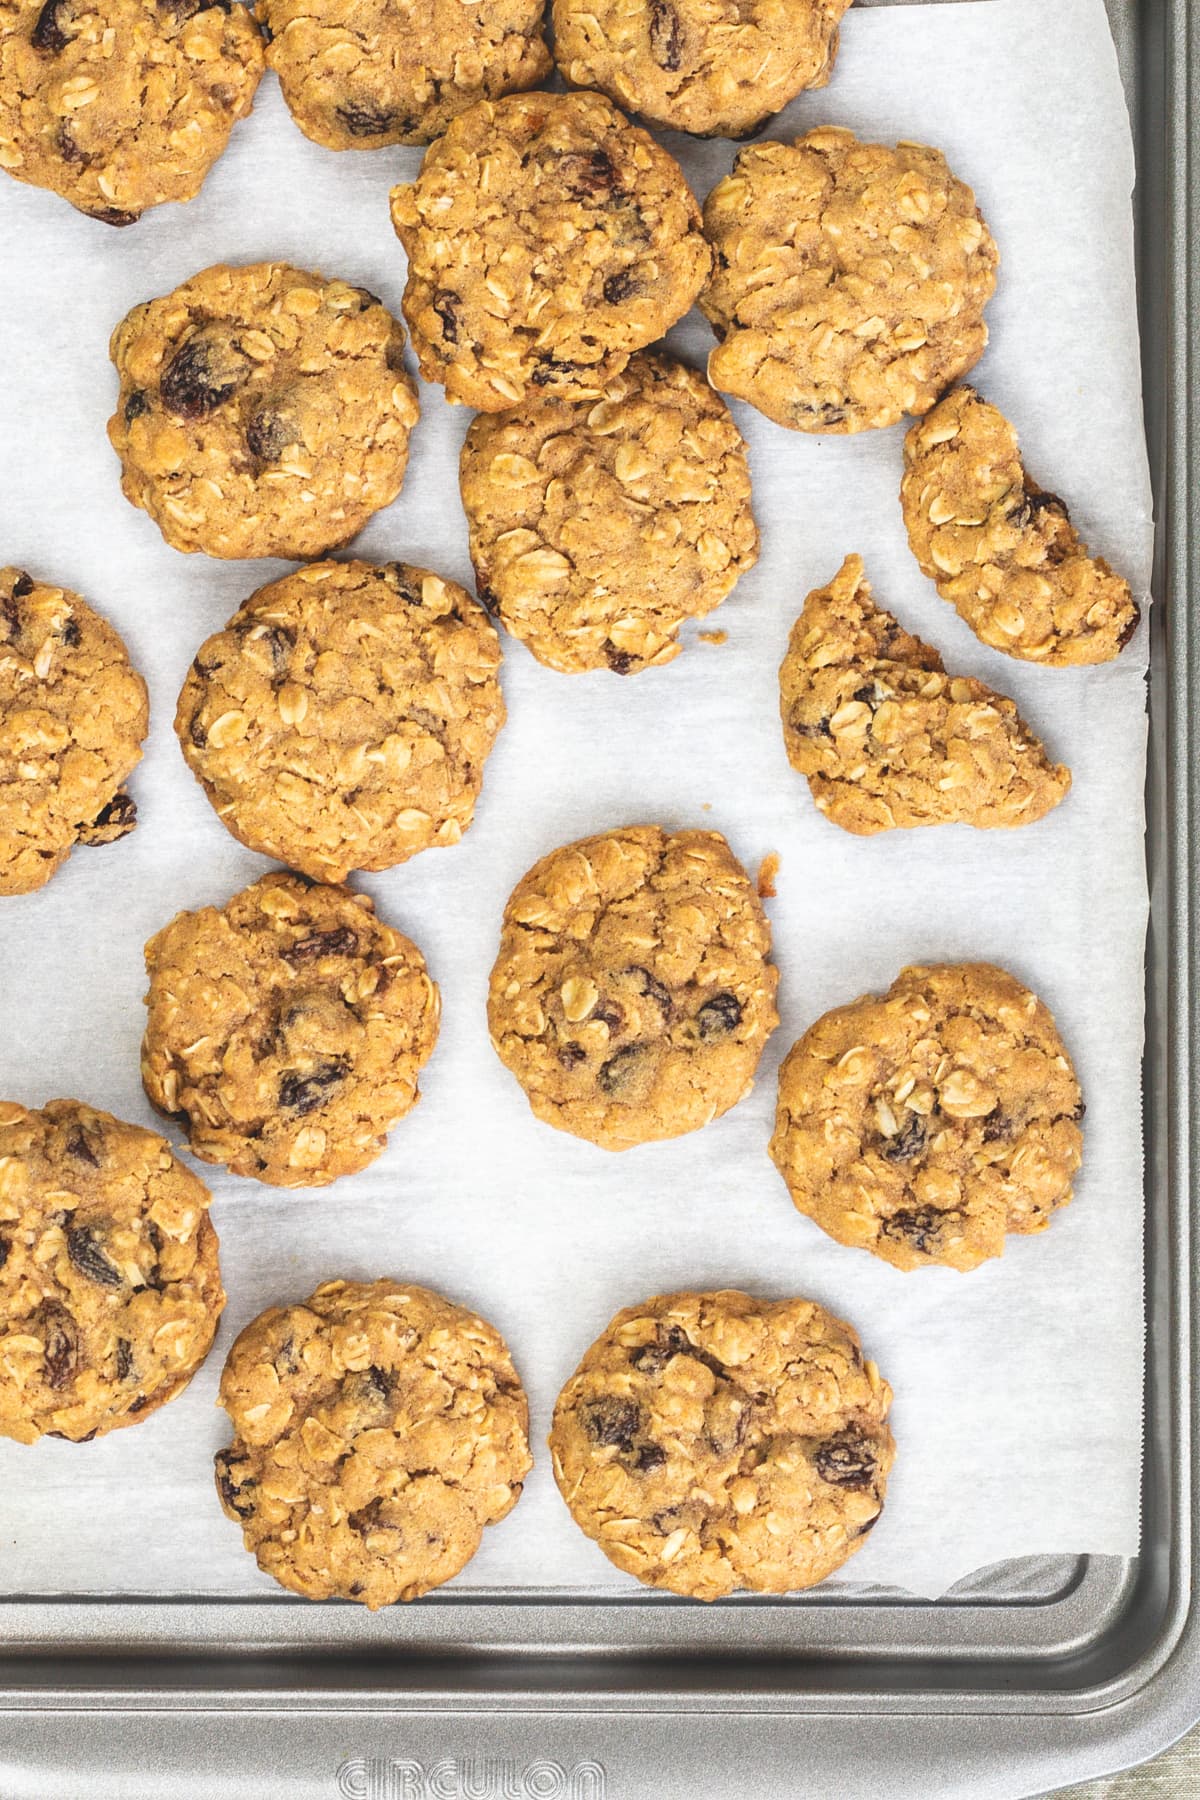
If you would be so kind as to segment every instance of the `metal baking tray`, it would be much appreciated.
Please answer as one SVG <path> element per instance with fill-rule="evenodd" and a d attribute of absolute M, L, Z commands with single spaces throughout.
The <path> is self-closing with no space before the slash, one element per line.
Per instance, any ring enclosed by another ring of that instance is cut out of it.
<path fill-rule="evenodd" d="M 1200 640 L 1187 611 L 1200 544 L 1200 393 L 1189 358 L 1188 328 L 1200 301 L 1200 273 L 1190 247 L 1200 194 L 1188 117 L 1200 100 L 1200 14 L 1185 0 L 1108 0 L 1138 147 L 1137 219 L 1146 415 L 1158 524 L 1151 651 L 1148 857 L 1151 885 L 1145 1078 L 1147 1367 L 1142 1551 L 1137 1559 L 1043 1559 L 988 1572 L 936 1602 L 817 1592 L 796 1600 L 735 1599 L 707 1610 L 644 1591 L 581 1602 L 549 1594 L 440 1596 L 372 1618 L 343 1605 L 303 1606 L 281 1594 L 254 1601 L 36 1598 L 0 1601 L 0 1794 L 4 1798 L 344 1796 L 346 1800 L 756 1800 L 783 1794 L 829 1799 L 1029 1796 L 1143 1760 L 1200 1719 L 1200 1620 L 1196 1615 L 1195 1412 L 1200 1386 L 1192 1285 L 1200 1254 L 1189 1183 L 1200 1136 L 1192 1050 L 1200 991 L 1191 921 L 1199 848 L 1200 758 L 1193 758 L 1192 704 L 1200 695 Z"/>

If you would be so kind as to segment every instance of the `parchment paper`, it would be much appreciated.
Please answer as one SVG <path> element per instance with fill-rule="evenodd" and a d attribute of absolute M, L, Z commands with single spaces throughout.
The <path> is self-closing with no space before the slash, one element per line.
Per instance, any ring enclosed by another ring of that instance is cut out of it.
<path fill-rule="evenodd" d="M 791 434 L 739 407 L 751 449 L 763 558 L 710 625 L 728 629 L 723 647 L 690 641 L 677 663 L 629 680 L 555 675 L 510 643 L 503 676 L 511 719 L 490 762 L 477 822 L 462 844 L 365 882 L 384 913 L 419 941 L 444 992 L 444 1028 L 418 1106 L 373 1168 L 330 1189 L 291 1196 L 208 1169 L 230 1298 L 216 1351 L 186 1394 L 146 1422 L 86 1446 L 0 1444 L 0 1586 L 10 1592 L 273 1593 L 214 1500 L 210 1456 L 228 1438 L 213 1396 L 234 1333 L 267 1303 L 301 1298 L 322 1278 L 390 1273 L 435 1285 L 479 1309 L 506 1333 L 531 1395 L 536 1466 L 521 1502 L 459 1579 L 459 1588 L 633 1589 L 576 1529 L 553 1487 L 544 1439 L 556 1390 L 617 1308 L 673 1286 L 742 1285 L 761 1294 L 804 1292 L 854 1321 L 894 1388 L 899 1457 L 884 1519 L 850 1569 L 855 1581 L 932 1594 L 1000 1558 L 1137 1550 L 1142 1373 L 1140 1054 L 1143 1036 L 1145 631 L 1115 665 L 1084 671 L 1038 669 L 985 650 L 925 580 L 907 550 L 898 503 L 901 430 L 842 439 Z M 0 303 L 5 361 L 0 409 L 0 556 L 81 591 L 117 623 L 152 688 L 152 737 L 134 784 L 142 824 L 115 848 L 79 851 L 42 894 L 0 902 L 0 1093 L 35 1104 L 68 1094 L 153 1125 L 138 1079 L 144 940 L 179 908 L 222 901 L 268 866 L 228 837 L 183 764 L 171 728 L 176 693 L 197 645 L 280 566 L 181 557 L 122 499 L 104 429 L 115 391 L 106 339 L 127 308 L 214 261 L 280 257 L 367 285 L 398 311 L 405 265 L 387 218 L 388 185 L 416 172 L 418 151 L 329 154 L 298 134 L 271 80 L 199 199 L 116 233 L 8 180 L 0 192 Z M 976 191 L 1004 258 L 978 385 L 1018 424 L 1031 472 L 1067 499 L 1086 540 L 1146 589 L 1151 536 L 1132 280 L 1130 135 L 1101 0 L 999 0 L 850 12 L 832 87 L 794 102 L 775 135 L 836 121 L 888 142 L 906 136 L 938 144 Z M 750 1099 L 701 1134 L 613 1157 L 537 1123 L 488 1044 L 483 1001 L 504 898 L 535 857 L 576 835 L 640 819 L 719 827 L 751 869 L 770 850 L 782 856 L 773 920 L 783 1016 Z M 831 1241 L 795 1211 L 766 1154 L 779 1060 L 818 1012 L 889 981 L 907 960 L 997 959 L 1046 998 L 1073 1050 L 1089 1108 L 1077 1199 L 1042 1238 L 1012 1240 L 1003 1259 L 967 1276 L 939 1270 L 907 1275 Z M 800 604 L 851 549 L 861 551 L 880 599 L 962 670 L 1007 691 L 1076 779 L 1068 802 L 1041 824 L 1012 833 L 946 828 L 855 840 L 823 821 L 785 760 L 777 717 L 776 669 Z M 355 543 L 360 554 L 420 560 L 471 581 L 454 470 L 468 416 L 427 387 L 405 493 Z M 669 139 L 701 198 L 730 164 L 734 146 Z M 712 341 L 696 313 L 671 338 L 697 364 Z"/>

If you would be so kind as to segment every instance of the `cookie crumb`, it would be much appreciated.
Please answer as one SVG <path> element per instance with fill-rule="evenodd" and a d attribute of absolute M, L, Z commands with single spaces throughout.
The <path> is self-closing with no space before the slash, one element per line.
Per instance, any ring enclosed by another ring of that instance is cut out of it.
<path fill-rule="evenodd" d="M 700 641 L 712 645 L 722 645 L 728 642 L 728 632 L 722 629 L 701 631 L 698 635 Z"/>
<path fill-rule="evenodd" d="M 780 854 L 771 851 L 763 857 L 759 865 L 756 884 L 758 896 L 763 899 L 776 897 L 777 891 L 775 884 L 781 861 Z"/>

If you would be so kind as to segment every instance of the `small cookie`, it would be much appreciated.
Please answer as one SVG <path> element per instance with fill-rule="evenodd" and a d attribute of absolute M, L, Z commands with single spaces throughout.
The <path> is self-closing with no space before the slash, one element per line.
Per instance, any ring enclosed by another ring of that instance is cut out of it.
<path fill-rule="evenodd" d="M 1090 556 L 1071 523 L 1065 502 L 1034 484 L 1023 469 L 1015 430 L 997 409 L 964 385 L 949 394 L 905 436 L 901 503 L 910 545 L 922 569 L 984 643 L 1021 659 L 1055 665 L 1094 664 L 1114 659 L 1130 640 L 1141 616 L 1128 584 L 1102 558 Z"/>
<path fill-rule="evenodd" d="M 256 9 L 268 37 L 267 63 L 278 75 L 284 98 L 299 129 L 312 140 L 336 151 L 428 142 L 444 133 L 451 120 L 476 101 L 534 87 L 548 75 L 553 65 L 543 37 L 543 5 L 537 0 L 426 0 L 400 7 L 384 0 L 261 0 Z"/>
<path fill-rule="evenodd" d="M 810 1587 L 834 1573 L 861 1545 L 881 1513 L 896 1446 L 886 1422 L 892 1395 L 873 1362 L 864 1361 L 857 1332 L 809 1300 L 763 1302 L 735 1290 L 662 1296 L 620 1312 L 591 1347 L 557 1399 L 550 1439 L 555 1480 L 576 1522 L 616 1566 L 648 1585 L 709 1602 L 740 1588 L 777 1594 Z"/>
<path fill-rule="evenodd" d="M 546 855 L 520 881 L 506 905 L 498 957 L 490 978 L 488 1013 L 493 1046 L 524 1089 L 537 1118 L 612 1151 L 683 1134 L 709 1124 L 748 1093 L 766 1040 L 779 1020 L 774 1006 L 779 973 L 769 961 L 770 928 L 752 882 L 719 833 L 691 830 L 669 834 L 657 825 L 629 826 L 581 840 Z"/>
<path fill-rule="evenodd" d="M 148 692 L 115 629 L 71 591 L 38 582 L 21 569 L 0 567 L 0 895 L 24 894 L 43 887 L 78 843 L 93 845 L 113 841 L 135 828 L 137 806 L 121 787 L 140 760 L 148 725 Z"/>
<path fill-rule="evenodd" d="M 883 997 L 867 995 L 820 1018 L 792 1048 L 780 1071 L 778 1108 L 770 1152 L 798 1207 L 839 1242 L 868 1250 L 903 1270 L 935 1263 L 966 1271 L 1003 1252 L 1006 1232 L 1033 1233 L 1045 1229 L 1054 1210 L 1067 1203 L 1081 1161 L 1083 1104 L 1074 1071 L 1047 1007 L 1008 973 L 990 964 L 969 964 L 907 967 Z"/>
<path fill-rule="evenodd" d="M 838 24 L 851 0 L 634 0 L 554 0 L 555 58 L 562 73 L 572 84 L 604 91 L 615 103 L 660 127 L 704 136 L 749 137 L 802 90 L 826 86 L 838 50 Z"/>
<path fill-rule="evenodd" d="M 417 181 L 391 191 L 392 220 L 410 262 L 403 306 L 424 379 L 445 383 L 447 399 L 485 411 L 503 411 L 525 399 L 602 399 L 607 381 L 689 309 L 709 271 L 710 255 L 702 235 L 699 209 L 676 162 L 646 133 L 631 126 L 601 94 L 533 94 L 479 102 L 460 115 L 425 155 Z"/>
<path fill-rule="evenodd" d="M 477 415 L 463 444 L 460 477 L 478 591 L 509 631 L 526 642 L 538 660 L 565 673 L 606 667 L 622 675 L 671 661 L 681 648 L 676 635 L 682 620 L 710 613 L 758 558 L 758 534 L 752 514 L 746 448 L 727 407 L 701 377 L 665 356 L 638 354 L 608 382 L 599 402 L 531 401 L 512 413 Z"/>
<path fill-rule="evenodd" d="M 120 377 L 119 403 L 107 431 L 122 464 L 122 489 L 130 502 L 149 513 L 173 548 L 225 558 L 314 557 L 347 541 L 400 492 L 418 409 L 415 385 L 403 369 L 404 330 L 369 291 L 275 262 L 242 266 L 217 265 L 198 274 L 170 294 L 135 307 L 112 334 L 111 355 Z"/>
<path fill-rule="evenodd" d="M 1052 763 L 1011 702 L 971 677 L 946 675 L 938 652 L 902 629 L 894 617 L 874 604 L 860 557 L 852 554 L 829 586 L 811 592 L 794 626 L 780 671 L 781 715 L 789 763 L 807 778 L 817 808 L 834 823 L 853 834 L 960 822 L 980 828 L 1013 827 L 1034 822 L 1056 807 L 1070 789 L 1070 770 Z"/>
<path fill-rule="evenodd" d="M 185 1388 L 211 1347 L 225 1299 L 219 1273 L 217 1236 L 208 1216 L 210 1196 L 203 1183 L 173 1155 L 163 1137 L 76 1101 L 56 1099 L 40 1111 L 0 1102 L 0 1435 L 31 1445 L 45 1434 L 81 1442 L 142 1420 Z"/>
<path fill-rule="evenodd" d="M 712 385 L 752 403 L 772 420 L 795 430 L 841 434 L 890 426 L 906 414 L 928 412 L 948 384 L 974 365 L 988 341 L 983 311 L 994 290 L 998 255 L 969 187 L 953 176 L 939 150 L 904 141 L 894 148 L 860 142 L 850 131 L 825 126 L 793 141 L 757 144 L 740 151 L 732 173 L 714 186 L 703 209 L 705 232 L 714 251 L 714 273 L 699 302 L 722 341 L 708 359 Z"/>
<path fill-rule="evenodd" d="M 0 166 L 19 180 L 56 192 L 88 216 L 116 226 L 130 225 L 150 206 L 192 199 L 225 148 L 234 124 L 249 112 L 264 68 L 264 44 L 248 7 L 221 0 L 121 0 L 13 0 L 0 15 Z"/>
<path fill-rule="evenodd" d="M 506 714 L 498 679 L 499 638 L 482 608 L 460 586 L 426 570 L 396 563 L 380 566 L 357 562 L 313 564 L 258 590 L 199 651 L 180 695 L 175 726 L 185 758 L 226 827 L 243 843 L 316 879 L 340 883 L 352 869 L 385 870 L 432 846 L 456 844 L 471 823 L 487 757 Z"/>
<path fill-rule="evenodd" d="M 484 1529 L 512 1510 L 530 1467 L 527 1400 L 503 1339 L 491 1324 L 438 1294 L 413 1284 L 326 1282 L 303 1304 L 270 1308 L 245 1327 L 228 1354 L 219 1397 L 232 1422 L 235 1441 L 215 1456 L 216 1485 L 224 1512 L 242 1527 L 244 1543 L 262 1569 L 285 1587 L 310 1599 L 351 1598 L 373 1609 L 415 1598 L 457 1575 L 479 1548 Z"/>
<path fill-rule="evenodd" d="M 369 896 L 274 872 L 237 895 L 223 907 L 181 913 L 146 945 L 148 1019 L 142 1051 L 142 1076 L 147 1095 L 159 1111 L 184 1123 L 194 1155 L 277 1187 L 320 1186 L 367 1166 L 385 1149 L 387 1134 L 419 1099 L 417 1077 L 435 1045 L 440 999 L 417 946 L 377 918 Z"/>

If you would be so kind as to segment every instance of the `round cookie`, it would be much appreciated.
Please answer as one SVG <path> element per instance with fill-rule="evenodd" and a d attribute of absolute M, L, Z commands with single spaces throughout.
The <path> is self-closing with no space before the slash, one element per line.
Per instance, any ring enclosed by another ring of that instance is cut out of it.
<path fill-rule="evenodd" d="M 0 1435 L 31 1445 L 45 1434 L 81 1442 L 142 1420 L 184 1388 L 208 1354 L 225 1300 L 219 1272 L 217 1236 L 208 1216 L 209 1194 L 202 1182 L 174 1156 L 162 1137 L 74 1100 L 55 1100 L 40 1111 L 0 1102 Z"/>
<path fill-rule="evenodd" d="M 999 255 L 968 187 L 952 175 L 941 152 L 912 142 L 890 147 L 859 142 L 850 131 L 825 126 L 793 141 L 756 144 L 739 152 L 733 171 L 711 190 L 704 208 L 705 231 L 714 252 L 714 272 L 699 302 L 721 341 L 708 358 L 712 385 L 750 402 L 780 425 L 803 431 L 845 433 L 890 426 L 906 414 L 926 413 L 948 385 L 977 361 L 988 341 L 983 311 L 994 290 Z"/>
<path fill-rule="evenodd" d="M 22 569 L 0 567 L 0 896 L 32 892 L 46 883 L 78 843 L 93 845 L 113 841 L 135 828 L 136 806 L 122 785 L 140 760 L 149 722 L 146 684 L 131 665 L 124 644 L 113 627 L 70 591 L 36 581 Z"/>
<path fill-rule="evenodd" d="M 373 294 L 281 263 L 209 267 L 166 296 L 137 305 L 114 331 L 110 352 L 120 378 L 119 402 L 107 431 L 122 464 L 122 489 L 130 502 L 149 513 L 173 548 L 225 558 L 311 558 L 347 541 L 400 491 L 418 408 L 414 384 L 403 368 L 404 331 Z"/>
<path fill-rule="evenodd" d="M 264 66 L 264 46 L 251 12 L 242 4 L 177 0 L 14 0 L 0 14 L 0 166 L 19 180 L 51 190 L 89 216 L 116 226 L 132 224 L 147 207 L 193 198 L 226 145 L 234 124 L 249 112 Z"/>
<path fill-rule="evenodd" d="M 864 1361 L 857 1332 L 809 1300 L 769 1302 L 726 1290 L 662 1296 L 620 1312 L 591 1347 L 557 1399 L 550 1439 L 555 1480 L 576 1522 L 615 1565 L 648 1585 L 709 1602 L 740 1588 L 777 1594 L 811 1587 L 836 1571 L 861 1545 L 881 1513 L 896 1446 L 886 1422 L 892 1394 L 873 1362 Z"/>
<path fill-rule="evenodd" d="M 603 90 L 617 104 L 662 128 L 730 138 L 749 137 L 802 90 L 826 86 L 838 48 L 838 25 L 851 0 L 634 0 L 554 0 L 555 57 L 562 74 L 575 85 Z"/>
<path fill-rule="evenodd" d="M 367 1166 L 384 1150 L 387 1133 L 418 1101 L 418 1074 L 433 1049 L 439 1021 L 439 994 L 415 945 L 376 917 L 370 897 L 343 888 L 314 885 L 297 876 L 274 872 L 237 895 L 223 907 L 181 913 L 146 945 L 148 1019 L 142 1050 L 142 1076 L 147 1095 L 158 1110 L 183 1122 L 194 1155 L 277 1187 L 320 1186 Z"/>
<path fill-rule="evenodd" d="M 478 414 L 465 440 L 459 476 L 479 594 L 512 634 L 524 640 L 538 660 L 565 673 L 604 667 L 624 675 L 673 660 L 681 648 L 676 635 L 682 620 L 710 613 L 758 558 L 758 533 L 752 516 L 745 444 L 725 405 L 701 377 L 664 355 L 637 354 L 607 382 L 599 402 L 529 401 L 509 414 Z"/>
<path fill-rule="evenodd" d="M 488 1015 L 493 1046 L 524 1089 L 536 1117 L 608 1150 L 690 1133 L 727 1111 L 748 1093 L 766 1040 L 779 1020 L 774 1006 L 779 973 L 769 961 L 770 929 L 755 889 L 722 836 L 692 829 L 670 834 L 657 825 L 616 829 L 560 848 L 539 861 L 516 886 L 505 909 L 498 956 L 490 977 Z"/>
<path fill-rule="evenodd" d="M 259 0 L 256 12 L 268 35 L 267 63 L 276 72 L 293 119 L 308 138 L 333 150 L 368 149 L 400 144 L 425 144 L 443 133 L 453 118 L 477 101 L 536 86 L 552 69 L 543 34 L 543 8 L 539 0 L 423 0 L 401 6 L 382 0 Z"/>
<path fill-rule="evenodd" d="M 311 1599 L 351 1598 L 373 1609 L 418 1596 L 456 1576 L 478 1549 L 484 1529 L 512 1510 L 530 1467 L 527 1401 L 503 1339 L 491 1324 L 438 1294 L 413 1284 L 326 1282 L 303 1304 L 269 1308 L 243 1330 L 230 1351 L 220 1384 L 220 1400 L 231 1420 L 235 1441 L 215 1457 L 219 1500 L 263 1570 L 284 1586 Z"/>
<path fill-rule="evenodd" d="M 689 310 L 710 268 L 710 254 L 702 236 L 700 212 L 678 165 L 646 132 L 635 128 L 600 94 L 531 94 L 479 102 L 457 117 L 426 153 L 416 182 L 392 189 L 392 220 L 409 258 L 403 307 L 424 378 L 444 384 L 447 398 L 484 411 L 504 411 L 525 399 L 601 399 L 608 379 Z"/>
<path fill-rule="evenodd" d="M 483 609 L 460 587 L 422 568 L 357 562 L 313 564 L 258 590 L 198 653 L 180 695 L 175 725 L 185 758 L 224 823 L 243 843 L 316 879 L 340 883 L 352 869 L 386 869 L 431 846 L 456 844 L 471 822 L 488 754 L 506 714 L 498 678 L 500 642 Z"/>
<path fill-rule="evenodd" d="M 770 1152 L 798 1207 L 840 1243 L 865 1248 L 904 1271 L 936 1263 L 966 1271 L 1003 1252 L 1006 1234 L 1045 1230 L 1054 1211 L 1071 1199 L 1071 1182 L 1081 1163 L 1083 1105 L 1075 1073 L 1047 1007 L 1006 972 L 988 964 L 907 967 L 883 997 L 868 995 L 822 1016 L 792 1048 L 780 1071 L 778 1108 Z"/>

